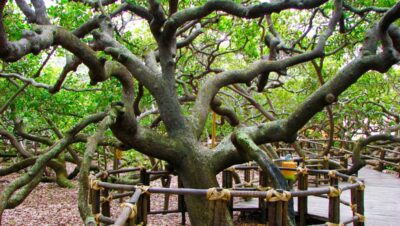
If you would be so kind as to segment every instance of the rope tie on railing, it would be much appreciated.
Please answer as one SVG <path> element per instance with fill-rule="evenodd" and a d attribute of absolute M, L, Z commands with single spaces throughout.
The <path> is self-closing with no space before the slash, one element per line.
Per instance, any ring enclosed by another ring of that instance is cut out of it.
<path fill-rule="evenodd" d="M 350 207 L 352 211 L 353 212 L 355 213 L 357 210 L 357 204 L 350 204 L 349 208 Z"/>
<path fill-rule="evenodd" d="M 334 186 L 330 186 L 329 189 L 330 190 L 328 194 L 329 197 L 336 197 L 340 196 L 341 192 L 341 189 L 333 187 Z"/>
<path fill-rule="evenodd" d="M 102 196 L 100 199 L 100 202 L 103 203 L 107 202 L 111 202 L 113 199 L 112 195 L 108 195 L 107 197 Z"/>
<path fill-rule="evenodd" d="M 218 200 L 229 201 L 231 197 L 231 194 L 229 190 L 227 189 L 223 189 L 219 191 L 218 190 L 217 188 L 209 188 L 207 191 L 206 196 L 208 200 L 213 201 Z"/>
<path fill-rule="evenodd" d="M 96 190 L 103 190 L 104 188 L 99 186 L 98 184 L 99 180 L 98 181 L 94 175 L 90 175 L 89 178 L 89 185 L 91 189 Z"/>
<path fill-rule="evenodd" d="M 101 176 L 102 179 L 107 179 L 109 175 L 108 171 L 102 171 Z"/>
<path fill-rule="evenodd" d="M 365 216 L 361 214 L 357 213 L 354 214 L 358 217 L 358 222 L 365 222 Z"/>
<path fill-rule="evenodd" d="M 357 181 L 355 176 L 349 176 L 348 178 L 348 182 L 352 183 L 356 183 Z"/>
<path fill-rule="evenodd" d="M 298 167 L 297 169 L 297 173 L 300 174 L 304 175 L 308 174 L 308 168 L 307 167 L 301 168 L 303 167 Z"/>
<path fill-rule="evenodd" d="M 357 190 L 362 191 L 364 191 L 365 187 L 365 184 L 363 183 L 364 182 L 359 181 L 355 182 L 360 186 L 357 188 Z"/>
<path fill-rule="evenodd" d="M 259 185 L 259 187 L 258 185 L 256 189 L 259 191 L 267 191 L 271 189 L 271 187 L 267 186 L 269 187 L 264 187 Z"/>
<path fill-rule="evenodd" d="M 329 156 L 324 156 L 323 159 L 325 161 L 329 161 Z"/>
<path fill-rule="evenodd" d="M 265 200 L 268 202 L 273 202 L 282 201 L 286 202 L 289 201 L 291 197 L 291 193 L 287 191 L 279 192 L 277 190 L 271 189 L 267 191 L 266 198 Z"/>
<path fill-rule="evenodd" d="M 94 218 L 95 218 L 96 224 L 99 225 L 100 225 L 100 219 L 101 213 L 97 213 Z"/>
<path fill-rule="evenodd" d="M 150 187 L 151 186 L 139 185 L 141 186 L 136 186 L 136 189 L 140 189 L 142 191 L 141 194 L 145 194 L 150 195 L 150 192 L 148 191 Z"/>
<path fill-rule="evenodd" d="M 131 208 L 130 209 L 130 213 L 129 218 L 131 219 L 136 217 L 137 211 L 137 205 L 135 204 L 130 203 L 126 202 L 124 203 L 122 203 L 121 206 L 122 208 L 127 207 Z"/>
<path fill-rule="evenodd" d="M 243 184 L 244 187 L 252 187 L 253 185 L 254 184 L 250 181 L 251 182 L 244 181 Z"/>
<path fill-rule="evenodd" d="M 337 171 L 333 170 L 331 170 L 328 172 L 328 176 L 331 178 L 336 178 L 337 176 Z"/>
<path fill-rule="evenodd" d="M 224 170 L 227 171 L 228 171 L 233 173 L 237 171 L 235 169 L 234 167 L 230 167 Z"/>
<path fill-rule="evenodd" d="M 329 222 L 324 223 L 328 226 L 344 226 L 344 224 L 342 223 L 337 224 L 335 223 Z"/>

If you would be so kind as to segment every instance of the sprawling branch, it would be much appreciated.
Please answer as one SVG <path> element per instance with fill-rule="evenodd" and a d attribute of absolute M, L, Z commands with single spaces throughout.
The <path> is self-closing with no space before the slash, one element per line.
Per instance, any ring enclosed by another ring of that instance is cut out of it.
<path fill-rule="evenodd" d="M 189 8 L 184 10 L 179 11 L 171 16 L 166 22 L 164 30 L 166 36 L 169 37 L 173 35 L 178 28 L 187 22 L 190 21 L 203 18 L 204 17 L 215 11 L 222 11 L 235 16 L 243 18 L 254 18 L 261 17 L 267 14 L 276 13 L 286 9 L 308 9 L 317 7 L 321 5 L 327 1 L 325 0 L 306 0 L 302 1 L 292 0 L 282 1 L 275 3 L 269 3 L 265 2 L 257 5 L 249 6 L 243 6 L 232 1 L 220 0 L 222 1 L 209 1 L 202 6 L 198 7 Z"/>
<path fill-rule="evenodd" d="M 87 117 L 81 121 L 66 133 L 65 137 L 58 142 L 54 145 L 44 154 L 39 157 L 29 171 L 8 185 L 2 192 L 0 196 L 0 217 L 7 205 L 10 199 L 15 192 L 19 189 L 24 186 L 31 186 L 33 182 L 31 181 L 35 181 L 38 175 L 40 175 L 42 171 L 44 166 L 52 159 L 64 150 L 67 146 L 73 142 L 74 136 L 89 125 L 89 124 L 97 122 L 105 117 L 107 113 L 101 113 L 93 115 Z M 26 192 L 20 191 L 24 193 Z"/>
<path fill-rule="evenodd" d="M 274 62 L 264 60 L 256 62 L 251 65 L 246 69 L 222 72 L 216 76 L 207 79 L 200 91 L 194 107 L 192 116 L 194 121 L 195 129 L 198 137 L 200 135 L 204 127 L 208 112 L 207 106 L 215 95 L 222 87 L 237 83 L 245 83 L 254 79 L 257 75 L 272 71 L 280 71 L 294 65 L 300 64 L 316 58 L 324 56 L 324 48 L 327 40 L 333 32 L 335 27 L 341 16 L 341 8 L 342 6 L 341 1 L 336 1 L 335 6 L 335 10 L 330 20 L 327 28 L 320 37 L 317 45 L 312 51 Z"/>
<path fill-rule="evenodd" d="M 8 131 L 1 129 L 0 130 L 0 135 L 1 135 L 9 139 L 11 143 L 22 156 L 26 158 L 32 156 L 32 154 L 25 150 L 18 141 L 15 137 L 15 136 L 8 132 Z"/>
<path fill-rule="evenodd" d="M 322 110 L 326 106 L 337 100 L 338 96 L 359 79 L 364 74 L 370 70 L 377 70 L 381 72 L 387 71 L 391 66 L 400 60 L 394 56 L 392 51 L 385 51 L 377 55 L 371 56 L 364 56 L 354 60 L 341 69 L 336 76 L 327 82 L 317 90 L 307 99 L 285 120 L 275 121 L 258 126 L 242 128 L 239 130 L 244 130 L 256 144 L 261 144 L 279 141 L 292 142 L 296 139 L 296 134 L 314 115 Z M 223 167 L 217 169 L 221 170 L 232 165 L 243 161 L 230 145 L 225 143 L 225 147 L 221 147 L 215 154 L 216 165 Z"/>
<path fill-rule="evenodd" d="M 352 166 L 344 172 L 347 174 L 353 174 L 357 172 L 359 170 L 366 165 L 366 162 L 361 157 L 362 150 L 368 145 L 373 142 L 380 141 L 387 141 L 400 143 L 400 137 L 398 137 L 391 135 L 383 134 L 379 134 L 377 135 L 373 135 L 368 137 L 364 139 L 360 139 L 356 144 L 352 151 L 353 151 L 352 160 Z"/>
<path fill-rule="evenodd" d="M 101 139 L 103 139 L 104 134 L 111 124 L 113 124 L 115 120 L 115 115 L 111 114 L 104 118 L 99 124 L 95 134 L 89 138 L 87 143 L 85 152 L 81 166 L 79 179 L 80 183 L 79 192 L 79 210 L 81 217 L 84 221 L 87 226 L 91 220 L 93 224 L 96 225 L 93 217 L 92 217 L 90 209 L 88 205 L 89 185 L 89 179 L 88 181 L 90 167 L 92 159 L 92 157 L 94 154 Z"/>

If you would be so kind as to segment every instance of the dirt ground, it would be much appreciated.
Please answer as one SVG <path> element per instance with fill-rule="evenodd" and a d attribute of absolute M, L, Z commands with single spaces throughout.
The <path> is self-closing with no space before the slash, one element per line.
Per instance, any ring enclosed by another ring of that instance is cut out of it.
<path fill-rule="evenodd" d="M 73 180 L 74 188 L 61 188 L 53 183 L 40 183 L 21 205 L 14 209 L 6 210 L 3 214 L 2 220 L 3 226 L 12 226 L 16 225 L 21 226 L 34 226 L 38 225 L 45 226 L 53 226 L 82 225 L 82 221 L 80 217 L 77 204 L 78 196 L 78 181 Z M 149 225 L 179 225 L 181 217 L 180 214 L 168 214 L 166 215 L 159 214 L 155 215 L 149 215 Z M 164 203 L 164 195 L 152 195 L 151 200 L 151 210 L 162 210 Z M 13 174 L 8 176 L 0 178 L 0 192 L 9 183 L 19 175 L 17 174 Z M 116 216 L 120 210 L 119 205 L 119 200 L 113 200 L 111 213 Z M 170 198 L 170 209 L 177 209 L 177 198 L 172 196 Z M 158 185 L 156 181 L 154 185 Z"/>

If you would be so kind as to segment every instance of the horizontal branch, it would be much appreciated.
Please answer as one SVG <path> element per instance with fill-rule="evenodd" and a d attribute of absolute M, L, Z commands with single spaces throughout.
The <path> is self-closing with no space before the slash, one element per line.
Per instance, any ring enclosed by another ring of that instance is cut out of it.
<path fill-rule="evenodd" d="M 176 30 L 181 26 L 189 21 L 196 20 L 200 19 L 216 11 L 222 11 L 228 14 L 243 18 L 256 18 L 261 17 L 267 14 L 278 13 L 283 10 L 290 9 L 309 9 L 317 7 L 328 1 L 326 0 L 305 0 L 301 1 L 295 0 L 288 0 L 270 3 L 266 2 L 256 5 L 249 6 L 245 6 L 238 4 L 233 1 L 221 0 L 215 0 L 213 1 L 209 1 L 202 6 L 198 7 L 194 7 L 179 11 L 173 14 L 166 22 L 164 28 L 164 37 L 170 37 L 175 34 Z"/>

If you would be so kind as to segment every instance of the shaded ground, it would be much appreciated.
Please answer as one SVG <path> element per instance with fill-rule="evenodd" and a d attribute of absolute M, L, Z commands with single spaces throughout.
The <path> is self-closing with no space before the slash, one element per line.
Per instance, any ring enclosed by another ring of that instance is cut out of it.
<path fill-rule="evenodd" d="M 75 188 L 61 188 L 53 183 L 43 183 L 38 186 L 24 202 L 15 209 L 7 210 L 3 213 L 2 221 L 4 226 L 19 225 L 17 226 L 47 225 L 51 226 L 56 225 L 83 225 L 79 215 L 77 203 L 78 195 L 78 181 L 74 180 L 73 181 Z M 149 216 L 149 225 L 178 225 L 181 219 L 180 214 L 172 214 L 164 215 L 158 214 Z M 152 195 L 152 210 L 162 209 L 164 199 L 163 195 Z M 11 181 L 19 175 L 14 174 L 9 176 L 0 178 L 0 191 Z M 118 200 L 112 202 L 112 213 L 117 214 L 119 210 L 119 204 Z M 170 209 L 177 208 L 177 201 L 176 197 L 170 197 Z"/>

